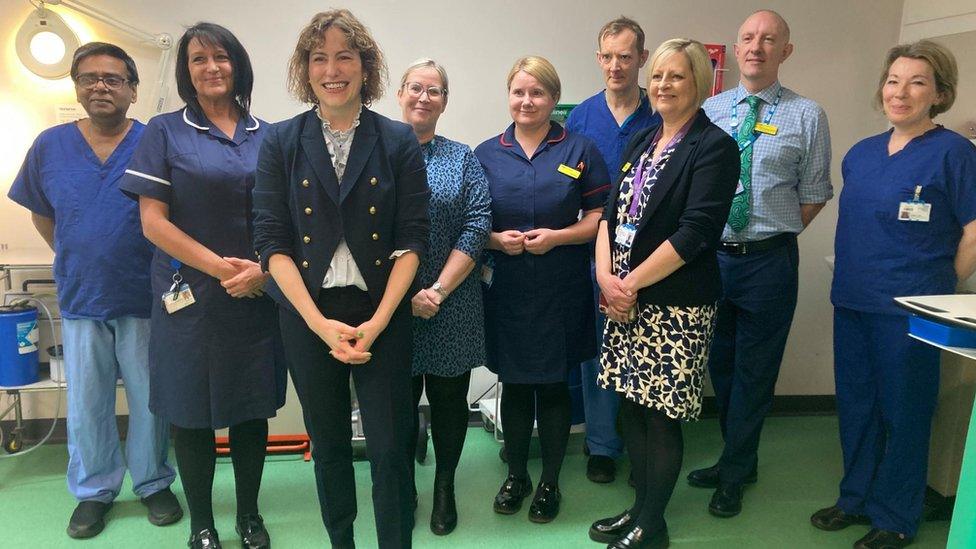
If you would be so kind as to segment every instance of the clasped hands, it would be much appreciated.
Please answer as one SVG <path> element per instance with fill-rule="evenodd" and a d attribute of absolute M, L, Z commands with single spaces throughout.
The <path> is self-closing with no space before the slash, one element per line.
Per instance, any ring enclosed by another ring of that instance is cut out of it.
<path fill-rule="evenodd" d="M 437 314 L 443 301 L 443 297 L 435 290 L 428 288 L 419 291 L 411 300 L 412 315 L 414 316 L 429 320 Z"/>
<path fill-rule="evenodd" d="M 597 277 L 600 288 L 607 303 L 606 316 L 617 323 L 626 323 L 632 320 L 631 315 L 636 306 L 637 294 L 637 288 L 633 287 L 633 281 L 629 275 L 623 279 L 608 273 Z"/>
<path fill-rule="evenodd" d="M 354 328 L 342 322 L 320 316 L 310 324 L 310 328 L 329 346 L 330 350 L 329 354 L 342 363 L 353 365 L 366 364 L 371 358 L 370 348 L 378 336 L 385 328 L 379 321 L 371 319 Z"/>
<path fill-rule="evenodd" d="M 260 264 L 253 261 L 232 257 L 224 257 L 223 259 L 229 267 L 220 277 L 221 286 L 225 288 L 228 294 L 236 298 L 253 298 L 263 295 L 263 287 L 270 275 L 262 271 Z"/>
<path fill-rule="evenodd" d="M 523 232 L 516 230 L 509 230 L 496 233 L 496 238 L 499 248 L 508 255 L 517 255 L 526 252 L 536 255 L 541 255 L 548 252 L 558 244 L 555 230 L 544 228 L 539 228 Z"/>

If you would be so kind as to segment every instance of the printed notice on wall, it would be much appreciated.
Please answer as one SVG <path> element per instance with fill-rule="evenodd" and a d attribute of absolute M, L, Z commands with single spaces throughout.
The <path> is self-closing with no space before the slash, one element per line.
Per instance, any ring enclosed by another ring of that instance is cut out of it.
<path fill-rule="evenodd" d="M 63 104 L 55 106 L 56 112 L 55 111 L 56 124 L 62 124 L 76 121 L 88 117 L 81 105 L 77 104 Z"/>

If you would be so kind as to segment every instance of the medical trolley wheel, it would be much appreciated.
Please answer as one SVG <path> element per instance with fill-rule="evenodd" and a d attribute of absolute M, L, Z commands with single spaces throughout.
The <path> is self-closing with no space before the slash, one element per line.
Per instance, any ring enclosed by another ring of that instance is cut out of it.
<path fill-rule="evenodd" d="M 9 437 L 4 443 L 4 448 L 8 454 L 13 454 L 17 453 L 23 449 L 22 434 L 19 429 L 15 429 L 10 432 Z"/>

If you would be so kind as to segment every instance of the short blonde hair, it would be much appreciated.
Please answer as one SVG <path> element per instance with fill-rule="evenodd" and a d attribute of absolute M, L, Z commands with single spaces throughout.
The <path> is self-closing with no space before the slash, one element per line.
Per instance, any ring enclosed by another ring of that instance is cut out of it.
<path fill-rule="evenodd" d="M 656 66 L 676 53 L 684 54 L 690 65 L 696 90 L 698 108 L 711 95 L 714 79 L 714 72 L 711 60 L 703 44 L 695 40 L 683 38 L 675 38 L 663 42 L 655 51 L 651 59 L 648 79 L 650 80 Z"/>
<path fill-rule="evenodd" d="M 318 100 L 309 81 L 308 74 L 310 52 L 323 43 L 325 32 L 333 26 L 341 30 L 346 37 L 349 47 L 360 55 L 365 80 L 360 91 L 362 103 L 367 106 L 382 97 L 387 81 L 387 69 L 383 53 L 365 26 L 347 9 L 336 9 L 316 14 L 306 26 L 300 31 L 295 50 L 289 62 L 287 79 L 289 92 L 298 100 L 310 104 L 316 104 Z"/>
<path fill-rule="evenodd" d="M 406 84 L 408 76 L 414 71 L 426 68 L 434 69 L 438 74 L 445 96 L 448 94 L 448 76 L 445 68 L 434 60 L 430 58 L 419 58 L 406 68 L 400 80 L 400 88 L 402 89 Z"/>
<path fill-rule="evenodd" d="M 513 65 L 507 76 L 507 88 L 510 89 L 512 81 L 518 72 L 523 71 L 534 77 L 556 102 L 558 102 L 561 94 L 561 84 L 556 70 L 550 61 L 540 56 L 526 56 L 518 59 Z"/>
<path fill-rule="evenodd" d="M 929 117 L 933 118 L 940 114 L 948 111 L 954 104 L 958 82 L 958 70 L 956 60 L 952 52 L 940 44 L 929 40 L 921 40 L 913 43 L 897 45 L 888 51 L 880 77 L 878 88 L 875 95 L 875 106 L 883 110 L 883 90 L 891 65 L 899 58 L 906 58 L 926 61 L 933 70 L 936 88 L 940 101 L 929 109 Z"/>

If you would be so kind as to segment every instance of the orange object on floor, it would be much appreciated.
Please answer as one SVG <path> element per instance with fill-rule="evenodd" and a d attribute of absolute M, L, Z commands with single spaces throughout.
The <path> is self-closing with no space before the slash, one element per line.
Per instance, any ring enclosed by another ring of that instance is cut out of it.
<path fill-rule="evenodd" d="M 296 435 L 269 435 L 266 450 L 266 454 L 279 454 L 302 453 L 304 461 L 308 462 L 311 458 L 310 447 L 310 438 L 306 435 Z M 216 450 L 218 456 L 229 456 L 231 452 L 228 437 L 216 437 Z"/>

